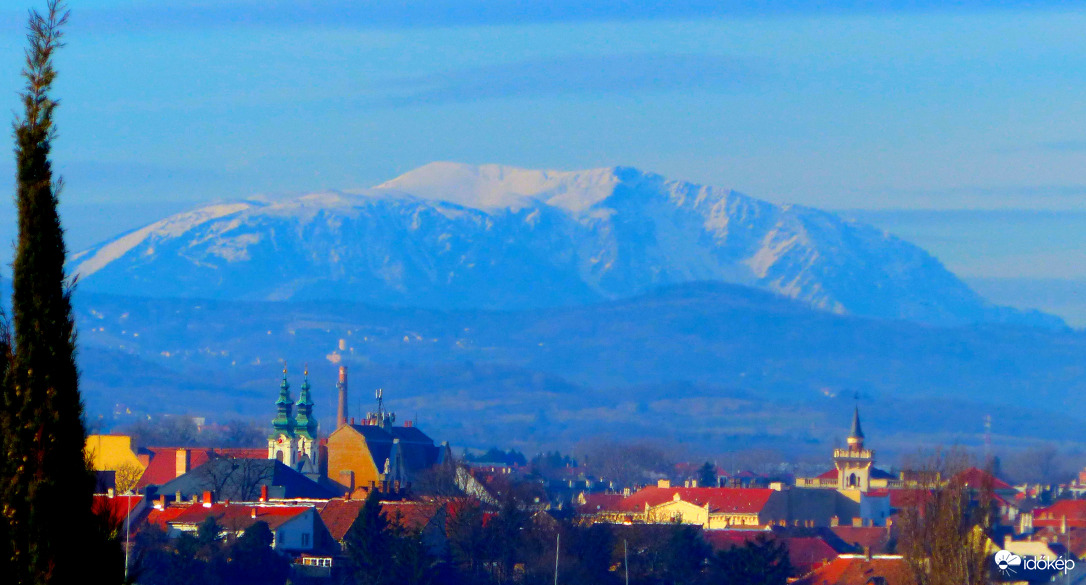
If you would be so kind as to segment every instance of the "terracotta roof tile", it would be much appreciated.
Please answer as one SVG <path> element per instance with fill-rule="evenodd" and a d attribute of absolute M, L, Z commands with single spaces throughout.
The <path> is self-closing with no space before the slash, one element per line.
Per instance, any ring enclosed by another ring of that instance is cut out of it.
<path fill-rule="evenodd" d="M 646 487 L 624 499 L 620 506 L 620 510 L 634 512 L 643 511 L 646 505 L 653 507 L 674 500 L 677 494 L 682 501 L 701 506 L 708 505 L 711 512 L 760 513 L 775 491 L 767 488 L 672 488 Z"/>
<path fill-rule="evenodd" d="M 615 510 L 619 510 L 623 500 L 624 496 L 620 494 L 594 493 L 596 494 L 584 494 L 585 503 L 578 506 L 578 509 L 583 513 L 594 513 Z"/>
<path fill-rule="evenodd" d="M 330 533 L 337 541 L 342 541 L 364 505 L 364 500 L 354 500 L 332 499 L 318 507 L 318 512 Z"/>
<path fill-rule="evenodd" d="M 794 582 L 793 585 L 869 585 L 880 578 L 888 585 L 915 585 L 915 580 L 903 557 L 875 557 L 868 559 L 861 556 L 842 555 Z"/>

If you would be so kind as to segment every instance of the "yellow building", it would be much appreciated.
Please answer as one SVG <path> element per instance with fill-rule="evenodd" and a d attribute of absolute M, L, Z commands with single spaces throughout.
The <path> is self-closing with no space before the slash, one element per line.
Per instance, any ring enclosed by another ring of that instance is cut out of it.
<path fill-rule="evenodd" d="M 95 435 L 88 435 L 85 445 L 85 452 L 92 462 L 93 468 L 97 471 L 116 471 L 131 466 L 137 467 L 141 470 L 145 469 L 131 447 L 131 437 L 126 435 Z"/>
<path fill-rule="evenodd" d="M 95 471 L 113 473 L 113 486 L 120 492 L 125 492 L 135 488 L 146 467 L 132 450 L 131 445 L 131 437 L 126 435 L 88 435 L 85 445 L 85 454 L 90 460 Z"/>

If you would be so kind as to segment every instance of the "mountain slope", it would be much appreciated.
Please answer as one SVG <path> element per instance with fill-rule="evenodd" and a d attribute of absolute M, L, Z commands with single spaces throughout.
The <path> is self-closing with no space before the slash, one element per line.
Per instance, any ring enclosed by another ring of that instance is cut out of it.
<path fill-rule="evenodd" d="M 943 324 L 1001 321 L 1059 326 L 1058 318 L 992 307 L 923 250 L 876 229 L 817 210 L 795 206 L 780 207 L 727 190 L 665 179 L 661 176 L 623 167 L 575 172 L 536 171 L 489 165 L 479 167 L 434 162 L 370 190 L 357 193 L 322 193 L 278 201 L 252 201 L 210 206 L 166 219 L 83 252 L 71 260 L 87 289 L 111 293 L 255 300 L 337 299 L 404 306 L 515 309 L 566 305 L 627 297 L 661 286 L 697 281 L 719 281 L 760 287 L 833 312 Z"/>

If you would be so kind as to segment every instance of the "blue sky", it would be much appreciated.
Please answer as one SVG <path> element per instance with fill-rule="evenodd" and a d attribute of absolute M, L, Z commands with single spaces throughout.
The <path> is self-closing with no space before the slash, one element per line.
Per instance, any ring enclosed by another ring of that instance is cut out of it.
<path fill-rule="evenodd" d="M 443 0 L 435 2 L 91 0 L 75 3 L 55 93 L 62 99 L 55 159 L 67 178 L 66 218 L 74 248 L 202 201 L 272 193 L 368 187 L 435 159 L 567 169 L 627 164 L 673 177 L 730 187 L 767 200 L 851 211 L 921 243 L 966 278 L 1086 279 L 1086 231 L 1086 13 L 1065 2 L 640 2 Z M 7 3 L 0 10 L 0 81 L 10 110 L 16 110 L 25 10 Z M 11 174 L 11 161 L 0 161 L 0 171 Z"/>

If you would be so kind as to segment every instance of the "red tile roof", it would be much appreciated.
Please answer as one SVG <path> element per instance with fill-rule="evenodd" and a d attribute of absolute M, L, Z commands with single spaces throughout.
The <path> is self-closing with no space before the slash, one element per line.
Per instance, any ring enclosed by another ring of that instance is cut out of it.
<path fill-rule="evenodd" d="M 187 449 L 190 454 L 190 459 L 188 469 L 191 470 L 207 462 L 211 456 L 211 449 L 201 448 L 166 447 L 151 447 L 140 450 L 150 452 L 150 461 L 138 483 L 136 488 L 141 489 L 149 485 L 162 485 L 178 476 L 176 466 L 177 452 Z"/>
<path fill-rule="evenodd" d="M 817 537 L 784 537 L 763 531 L 749 530 L 704 530 L 703 536 L 715 550 L 725 550 L 751 542 L 760 536 L 767 536 L 772 539 L 783 540 L 787 547 L 790 562 L 799 574 L 804 574 L 819 565 L 838 556 L 838 552 L 821 538 Z"/>
<path fill-rule="evenodd" d="M 875 554 L 887 552 L 887 548 L 891 540 L 892 532 L 885 527 L 870 527 L 836 526 L 829 529 L 845 543 L 861 551 L 866 548 Z"/>
<path fill-rule="evenodd" d="M 868 559 L 858 555 L 843 555 L 814 570 L 791 585 L 869 585 L 874 577 L 882 577 L 887 585 L 915 585 L 915 578 L 902 557 L 876 557 Z"/>
<path fill-rule="evenodd" d="M 179 524 L 200 525 L 208 516 L 213 516 L 222 527 L 237 532 L 242 531 L 259 521 L 264 521 L 273 530 L 298 515 L 313 507 L 311 506 L 258 506 L 217 503 L 205 507 L 201 502 L 186 506 L 180 506 L 181 512 L 165 522 L 175 525 Z"/>
<path fill-rule="evenodd" d="M 976 467 L 972 467 L 955 475 L 953 479 L 969 487 L 978 488 L 985 487 L 987 483 L 995 490 L 1007 490 L 1014 489 L 1011 485 Z"/>
<path fill-rule="evenodd" d="M 822 538 L 814 537 L 794 537 L 786 539 L 789 557 L 792 566 L 796 568 L 798 573 L 802 574 L 837 557 L 838 553 Z"/>
<path fill-rule="evenodd" d="M 835 468 L 826 471 L 822 473 L 817 476 L 818 479 L 838 479 L 838 470 Z"/>
<path fill-rule="evenodd" d="M 724 512 L 757 514 L 763 509 L 775 490 L 759 488 L 674 488 L 646 487 L 626 498 L 621 502 L 620 509 L 624 511 L 636 512 L 644 510 L 646 505 L 653 507 L 674 500 L 677 494 L 682 501 L 699 506 L 708 506 L 710 512 Z"/>
<path fill-rule="evenodd" d="M 148 515 L 146 523 L 155 525 L 164 530 L 168 527 L 168 523 L 174 520 L 186 510 L 188 506 L 168 506 L 163 509 L 152 509 Z"/>
<path fill-rule="evenodd" d="M 624 497 L 620 494 L 594 493 L 596 494 L 584 494 L 585 503 L 578 506 L 581 513 L 595 513 L 603 511 L 619 510 Z"/>
<path fill-rule="evenodd" d="M 890 505 L 894 508 L 902 509 L 903 508 L 914 508 L 919 506 L 931 499 L 932 495 L 932 491 L 925 489 L 896 489 L 890 491 Z"/>
<path fill-rule="evenodd" d="M 364 500 L 356 500 L 333 499 L 318 507 L 318 512 L 330 533 L 337 541 L 342 541 L 364 505 Z"/>
<path fill-rule="evenodd" d="M 1040 527 L 1059 527 L 1065 518 L 1068 527 L 1081 528 L 1086 528 L 1086 500 L 1060 500 L 1045 508 L 1040 508 L 1033 511 L 1033 525 Z"/>
<path fill-rule="evenodd" d="M 444 502 L 437 501 L 429 502 L 407 501 L 397 501 L 395 502 L 382 502 L 382 511 L 390 522 L 410 530 L 422 530 L 434 517 L 437 512 L 445 506 Z"/>
<path fill-rule="evenodd" d="M 120 495 L 111 497 L 107 495 L 95 494 L 92 506 L 95 511 L 108 511 L 110 518 L 116 522 L 122 522 L 128 516 L 129 512 L 136 509 L 143 499 L 142 495 Z M 132 521 L 134 526 L 137 519 L 133 518 Z"/>
<path fill-rule="evenodd" d="M 214 448 L 212 450 L 215 456 L 227 457 L 237 459 L 268 459 L 268 449 L 264 448 Z"/>

